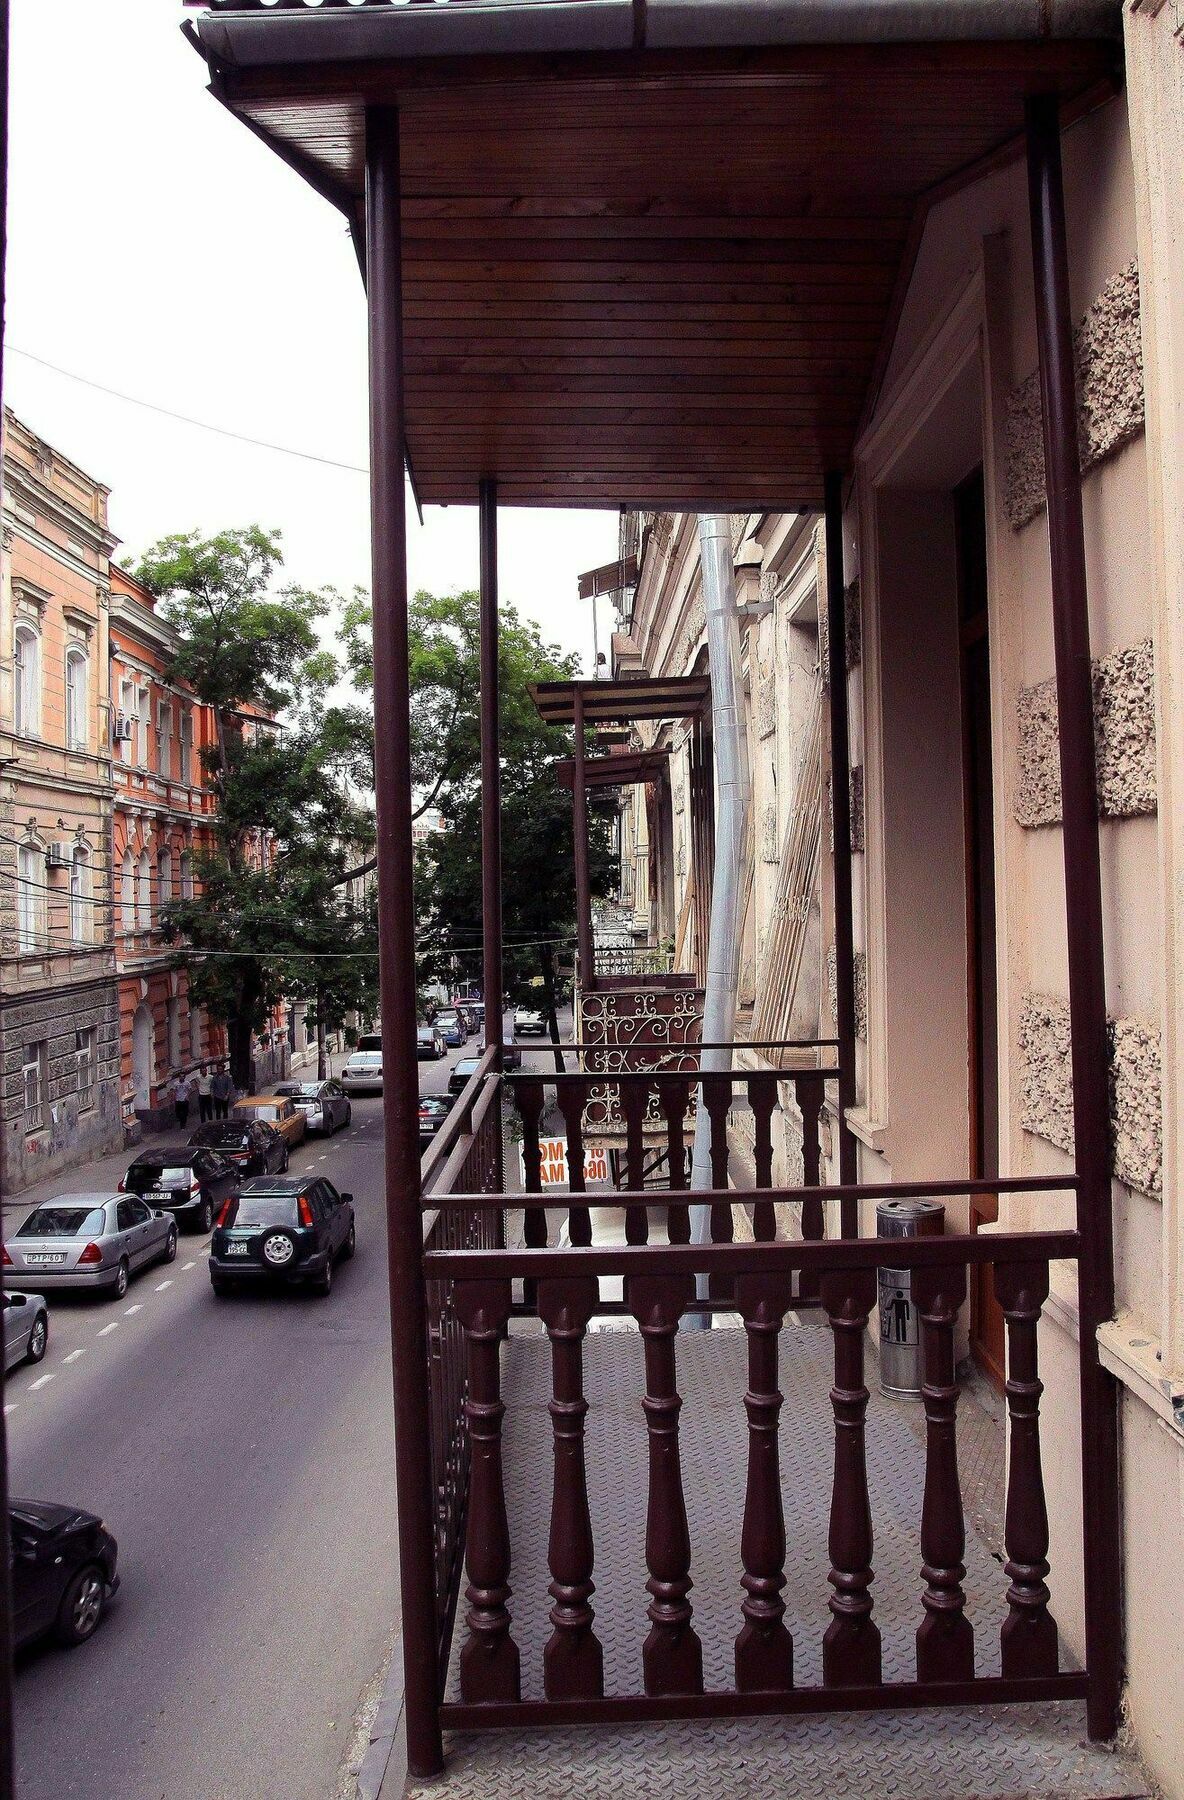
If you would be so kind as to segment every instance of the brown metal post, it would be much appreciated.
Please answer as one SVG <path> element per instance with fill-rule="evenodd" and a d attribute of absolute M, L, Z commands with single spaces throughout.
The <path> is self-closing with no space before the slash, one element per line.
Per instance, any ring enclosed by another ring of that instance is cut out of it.
<path fill-rule="evenodd" d="M 1043 424 L 1060 747 L 1075 1149 L 1078 1178 L 1079 1298 L 1085 1624 L 1089 1734 L 1109 1739 L 1118 1727 L 1122 1657 L 1117 1385 L 1098 1360 L 1097 1327 L 1115 1312 L 1109 1137 L 1108 1052 L 1092 681 L 1067 246 L 1061 166 L 1059 106 L 1054 94 L 1028 100 L 1026 114 L 1030 214 Z"/>
<path fill-rule="evenodd" d="M 380 985 L 385 1077 L 384 1106 L 385 1175 L 395 1420 L 395 1457 L 409 1769 L 426 1777 L 444 1767 L 438 1713 L 439 1689 L 430 1454 L 429 1365 L 420 1201 L 413 869 L 404 461 L 399 124 L 397 108 L 370 107 L 366 116 L 366 221 L 369 342 L 377 866 L 380 918 Z"/>
<path fill-rule="evenodd" d="M 497 515 L 496 483 L 490 479 L 481 481 L 479 497 L 480 575 L 480 706 L 483 967 L 486 1048 L 497 1048 L 499 1069 L 502 1061 L 502 999 L 503 995 L 500 788 Z"/>
<path fill-rule="evenodd" d="M 839 1042 L 838 1115 L 840 1184 L 853 1184 L 857 1177 L 856 1143 L 847 1121 L 847 1109 L 855 1105 L 855 1003 L 846 627 L 842 533 L 842 474 L 833 470 L 824 477 L 824 500 L 828 641 L 828 662 L 833 842 L 832 860 L 836 967 L 836 1031 Z M 841 1234 L 844 1238 L 859 1236 L 858 1201 L 844 1200 L 840 1204 Z"/>
<path fill-rule="evenodd" d="M 573 801 L 574 864 L 577 914 L 577 936 L 580 986 L 588 992 L 595 984 L 590 887 L 588 863 L 588 825 L 585 774 L 585 733 L 583 692 L 577 684 L 573 693 L 574 734 Z"/>

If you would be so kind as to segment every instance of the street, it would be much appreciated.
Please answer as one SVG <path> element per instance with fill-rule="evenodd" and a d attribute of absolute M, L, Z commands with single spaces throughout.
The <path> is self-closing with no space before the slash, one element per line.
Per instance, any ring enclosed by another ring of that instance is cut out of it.
<path fill-rule="evenodd" d="M 341 1791 L 357 1713 L 383 1664 L 398 1615 L 388 1310 L 382 1175 L 381 1100 L 355 1099 L 352 1126 L 329 1141 L 311 1138 L 291 1156 L 294 1173 L 315 1167 L 355 1197 L 358 1247 L 327 1300 L 297 1292 L 213 1300 L 206 1270 L 207 1239 L 183 1234 L 175 1264 L 145 1270 L 121 1302 L 50 1296 L 50 1348 L 43 1363 L 13 1371 L 4 1392 L 14 1495 L 71 1502 L 102 1515 L 119 1540 L 122 1587 L 94 1638 L 77 1651 L 40 1648 L 20 1657 L 14 1679 L 19 1800 L 174 1800 L 325 1800 Z M 84 1166 L 59 1179 L 55 1192 L 80 1192 L 114 1184 L 130 1156 Z M 461 1050 L 421 1067 L 421 1091 L 440 1091 Z M 5 1207 L 8 1228 L 45 1194 L 39 1189 Z"/>

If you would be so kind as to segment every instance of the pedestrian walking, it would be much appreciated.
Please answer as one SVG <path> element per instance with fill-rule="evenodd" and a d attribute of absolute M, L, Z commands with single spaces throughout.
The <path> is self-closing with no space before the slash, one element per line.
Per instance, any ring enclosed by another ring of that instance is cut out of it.
<path fill-rule="evenodd" d="M 230 1104 L 235 1094 L 235 1086 L 226 1065 L 219 1065 L 211 1080 L 211 1094 L 215 1119 L 224 1119 L 228 1117 Z"/>
<path fill-rule="evenodd" d="M 200 1078 L 196 1066 L 190 1070 L 186 1083 L 188 1100 L 191 1110 L 200 1113 Z"/>
<path fill-rule="evenodd" d="M 197 1077 L 197 1093 L 200 1122 L 205 1123 L 213 1118 L 212 1076 L 208 1064 L 202 1062 Z"/>
<path fill-rule="evenodd" d="M 187 1126 L 189 1110 L 189 1095 L 188 1084 L 179 1071 L 174 1071 L 171 1075 L 168 1089 L 171 1093 L 177 1127 L 182 1129 Z"/>

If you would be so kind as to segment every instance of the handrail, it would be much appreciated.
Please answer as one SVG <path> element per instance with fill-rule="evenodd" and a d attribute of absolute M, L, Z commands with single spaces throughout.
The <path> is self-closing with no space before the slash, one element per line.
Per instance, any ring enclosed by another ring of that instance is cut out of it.
<path fill-rule="evenodd" d="M 677 1042 L 646 1042 L 623 1045 L 612 1039 L 561 1041 L 557 1044 L 547 1037 L 528 1045 L 515 1040 L 515 1047 L 524 1053 L 552 1054 L 556 1049 L 566 1052 L 603 1051 L 607 1049 L 681 1050 L 694 1051 L 700 1050 L 823 1049 L 840 1049 L 839 1039 L 734 1040 L 723 1042 L 691 1040 L 684 1045 Z"/>
<path fill-rule="evenodd" d="M 440 1179 L 440 1184 L 445 1193 L 462 1168 L 472 1143 L 493 1103 L 500 1098 L 500 1083 L 496 1080 L 485 1082 L 483 1090 L 472 1103 L 466 1133 L 455 1145 L 444 1166 Z M 442 1195 L 432 1197 L 439 1199 Z"/>
<path fill-rule="evenodd" d="M 786 1204 L 813 1201 L 832 1203 L 844 1200 L 953 1197 L 968 1194 L 1031 1193 L 1077 1193 L 1080 1178 L 1074 1173 L 1062 1176 L 1021 1176 L 1009 1178 L 950 1178 L 928 1181 L 817 1187 L 773 1187 L 760 1189 L 660 1190 L 589 1192 L 563 1197 L 584 1208 L 663 1208 L 694 1205 L 743 1205 L 768 1198 L 771 1193 Z M 431 1204 L 450 1209 L 513 1209 L 540 1205 L 539 1193 L 522 1191 L 496 1194 L 452 1194 L 433 1196 Z M 989 1240 L 995 1242 L 1001 1234 L 992 1233 Z"/>
<path fill-rule="evenodd" d="M 788 1081 L 798 1077 L 828 1080 L 838 1079 L 840 1072 L 837 1068 L 808 1066 L 796 1069 L 703 1071 L 697 1066 L 676 1069 L 648 1068 L 641 1069 L 564 1071 L 556 1072 L 523 1070 L 505 1073 L 504 1079 L 509 1083 L 542 1082 L 546 1085 L 569 1085 L 592 1080 L 611 1083 L 647 1081 L 696 1077 L 706 1074 L 729 1075 L 738 1081 L 750 1076 L 776 1075 Z M 701 1047 L 695 1044 L 686 1046 L 645 1044 L 641 1046 L 606 1046 L 612 1049 L 656 1049 L 667 1055 L 687 1056 Z"/>
<path fill-rule="evenodd" d="M 1045 1262 L 1078 1257 L 1081 1239 L 1076 1229 L 1059 1231 L 958 1234 L 943 1237 L 871 1238 L 734 1243 L 505 1249 L 488 1251 L 429 1251 L 424 1259 L 427 1276 L 452 1280 L 577 1279 L 582 1276 L 723 1274 L 727 1276 L 890 1267 L 921 1268 L 1018 1262 Z"/>
<path fill-rule="evenodd" d="M 425 1193 L 436 1178 L 438 1169 L 444 1162 L 463 1133 L 469 1129 L 468 1123 L 475 1103 L 477 1087 L 492 1070 L 497 1054 L 497 1046 L 489 1046 L 482 1055 L 473 1074 L 459 1096 L 449 1116 L 421 1160 L 421 1188 Z"/>

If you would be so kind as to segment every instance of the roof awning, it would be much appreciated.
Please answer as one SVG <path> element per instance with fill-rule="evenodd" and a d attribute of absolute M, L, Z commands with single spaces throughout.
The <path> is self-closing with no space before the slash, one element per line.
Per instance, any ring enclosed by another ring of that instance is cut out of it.
<path fill-rule="evenodd" d="M 660 749 L 592 757 L 584 760 L 585 785 L 590 788 L 617 788 L 669 779 L 670 757 L 669 747 Z M 572 788 L 574 781 L 574 758 L 560 758 L 552 764 L 559 787 Z"/>
<path fill-rule="evenodd" d="M 219 96 L 358 225 L 363 212 L 365 107 L 392 103 L 400 108 L 407 448 L 423 502 L 473 503 L 482 477 L 496 478 L 502 503 L 789 511 L 820 506 L 824 471 L 848 466 L 861 418 L 879 379 L 927 204 L 1020 147 L 1025 96 L 1054 90 L 1075 111 L 1112 92 L 1120 60 L 1118 0 L 653 0 L 457 0 L 426 6 L 230 3 L 195 23 Z"/>
<path fill-rule="evenodd" d="M 585 724 L 591 725 L 604 721 L 676 720 L 697 716 L 706 706 L 710 691 L 709 678 L 705 675 L 614 681 L 583 680 L 532 684 L 528 690 L 544 722 L 556 724 L 574 724 L 574 701 L 577 690 L 583 695 Z"/>

